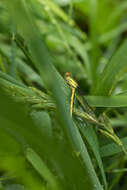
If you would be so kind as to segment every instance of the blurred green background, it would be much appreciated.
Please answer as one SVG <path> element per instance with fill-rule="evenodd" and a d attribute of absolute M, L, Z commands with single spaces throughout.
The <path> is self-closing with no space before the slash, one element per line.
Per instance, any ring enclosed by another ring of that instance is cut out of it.
<path fill-rule="evenodd" d="M 127 154 L 126 150 L 127 146 L 127 73 L 127 7 L 127 1 L 113 0 L 5 0 L 0 2 L 0 190 L 80 190 L 84 189 L 93 190 L 127 190 L 127 184 L 126 175 L 127 169 Z M 64 76 L 66 72 L 70 72 L 72 77 L 77 83 L 83 93 L 81 95 L 76 88 L 72 118 L 70 115 L 70 108 L 71 94 L 72 90 L 67 83 Z"/>

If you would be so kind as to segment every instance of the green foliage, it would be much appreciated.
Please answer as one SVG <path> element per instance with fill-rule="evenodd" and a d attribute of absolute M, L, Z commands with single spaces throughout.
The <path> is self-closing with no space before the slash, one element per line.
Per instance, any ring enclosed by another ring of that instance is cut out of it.
<path fill-rule="evenodd" d="M 97 0 L 69 0 L 65 4 L 60 1 L 55 1 L 47 0 L 43 1 L 37 0 L 6 0 L 0 3 L 0 113 L 0 189 L 7 190 L 15 189 L 48 190 L 80 189 L 99 190 L 109 190 L 120 189 L 125 190 L 127 184 L 125 179 L 127 150 L 127 131 L 126 127 L 127 123 L 127 94 L 127 78 L 126 74 L 127 68 L 127 42 L 125 35 L 127 29 L 126 22 L 126 12 L 127 4 L 125 1 Z M 71 91 L 64 78 L 65 72 L 71 72 L 72 76 L 78 83 L 85 95 L 83 97 L 79 94 L 77 88 L 73 110 L 73 116 L 70 118 L 70 107 Z"/>

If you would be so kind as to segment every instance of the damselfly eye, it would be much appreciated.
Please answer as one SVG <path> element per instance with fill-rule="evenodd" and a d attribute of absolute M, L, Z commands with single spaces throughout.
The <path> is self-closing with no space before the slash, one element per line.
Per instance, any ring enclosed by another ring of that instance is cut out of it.
<path fill-rule="evenodd" d="M 65 78 L 66 77 L 70 76 L 70 72 L 66 72 L 65 74 Z"/>

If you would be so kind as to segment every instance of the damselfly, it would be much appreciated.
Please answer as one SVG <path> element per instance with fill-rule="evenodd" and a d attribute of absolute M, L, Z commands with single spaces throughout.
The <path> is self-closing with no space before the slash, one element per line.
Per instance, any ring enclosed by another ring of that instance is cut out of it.
<path fill-rule="evenodd" d="M 81 92 L 81 90 L 80 90 L 77 82 L 71 77 L 70 72 L 66 72 L 65 75 L 65 79 L 67 83 L 70 87 L 72 90 L 71 98 L 70 107 L 70 114 L 72 117 L 73 107 L 74 101 L 74 97 L 75 95 L 79 103 L 85 112 L 88 112 L 86 113 L 90 115 L 89 116 L 91 119 L 92 120 L 97 122 L 96 116 L 93 109 L 92 108 L 88 103 L 85 97 L 80 95 L 76 92 Z"/>
<path fill-rule="evenodd" d="M 88 103 L 85 97 L 83 96 L 81 96 L 75 93 L 79 88 L 78 84 L 71 76 L 69 72 L 66 72 L 65 74 L 65 78 L 67 83 L 70 87 L 72 90 L 71 100 L 70 107 L 70 115 L 72 116 L 73 109 L 74 97 L 75 95 L 77 99 L 81 106 L 85 112 L 84 111 L 85 115 L 85 118 L 95 124 L 99 125 L 99 130 L 101 133 L 115 141 L 117 144 L 117 145 L 121 146 L 126 155 L 127 155 L 127 153 L 121 141 L 117 136 L 114 131 L 110 123 L 107 119 L 106 115 L 103 114 L 101 117 L 101 120 L 98 120 L 95 114 L 93 109 L 92 108 Z M 100 128 L 101 127 L 105 128 L 104 129 Z M 81 115 L 80 113 L 79 115 Z"/>

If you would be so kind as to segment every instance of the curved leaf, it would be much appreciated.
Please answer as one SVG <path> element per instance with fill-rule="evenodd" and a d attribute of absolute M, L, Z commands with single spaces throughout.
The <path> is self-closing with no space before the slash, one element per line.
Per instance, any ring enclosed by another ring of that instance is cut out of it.
<path fill-rule="evenodd" d="M 127 96 L 120 95 L 118 96 L 87 96 L 85 97 L 88 101 L 89 104 L 94 107 L 94 106 L 97 107 L 127 107 Z"/>
<path fill-rule="evenodd" d="M 127 70 L 127 52 L 126 54 L 127 48 L 127 40 L 125 40 L 115 54 L 108 63 L 104 69 L 102 73 L 98 79 L 97 86 L 94 91 L 94 94 L 97 95 L 107 96 L 112 94 L 115 84 L 117 83 L 122 74 L 126 72 Z"/>
<path fill-rule="evenodd" d="M 13 20 L 17 26 L 18 30 L 23 36 L 32 56 L 33 59 L 36 67 L 40 73 L 43 81 L 46 87 L 52 94 L 56 103 L 57 107 L 57 111 L 59 124 L 63 127 L 64 133 L 68 140 L 72 148 L 70 151 L 74 151 L 76 158 L 79 162 L 80 164 L 82 163 L 83 165 L 86 188 L 93 189 L 101 190 L 103 189 L 97 177 L 89 156 L 87 150 L 79 132 L 75 125 L 70 117 L 68 104 L 67 106 L 66 102 L 66 98 L 65 93 L 61 87 L 61 85 L 64 86 L 64 83 L 63 83 L 61 78 L 52 64 L 52 58 L 51 58 L 47 48 L 42 40 L 38 29 L 34 23 L 34 19 L 28 10 L 27 6 L 26 1 L 18 0 L 13 0 L 13 3 L 9 0 L 5 0 L 6 4 L 11 15 Z M 81 186 L 85 183 L 83 182 L 82 181 Z"/>
<path fill-rule="evenodd" d="M 106 145 L 102 146 L 100 150 L 101 156 L 102 157 L 112 156 L 121 152 L 122 152 L 122 151 L 121 147 L 118 146 L 114 143 L 113 143 Z M 122 138 L 120 139 L 122 142 L 125 149 L 127 149 L 127 137 Z"/>

